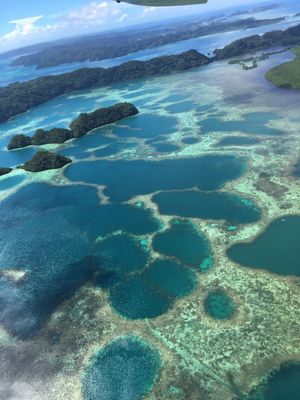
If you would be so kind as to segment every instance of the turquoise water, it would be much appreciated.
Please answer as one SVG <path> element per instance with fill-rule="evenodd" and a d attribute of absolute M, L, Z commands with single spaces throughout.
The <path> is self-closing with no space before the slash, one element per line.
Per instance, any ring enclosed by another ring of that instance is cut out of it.
<path fill-rule="evenodd" d="M 251 243 L 243 243 L 232 246 L 227 252 L 228 256 L 234 261 L 239 263 L 244 266 L 253 268 L 264 269 L 276 274 L 285 275 L 294 275 L 299 276 L 299 255 L 298 246 L 300 234 L 300 216 L 286 216 L 286 217 L 278 219 L 271 223 L 262 234 Z"/>
<path fill-rule="evenodd" d="M 191 217 L 203 219 L 213 219 L 220 220 L 224 219 L 230 223 L 235 224 L 251 223 L 259 220 L 261 216 L 261 213 L 257 206 L 250 200 L 233 194 L 221 192 L 216 192 L 208 193 L 196 191 L 173 191 L 171 192 L 162 192 L 154 195 L 152 199 L 158 206 L 161 214 L 170 215 L 175 215 L 183 217 Z"/>
<path fill-rule="evenodd" d="M 117 338 L 92 356 L 85 370 L 82 382 L 82 391 L 84 400 L 138 400 L 143 398 L 150 390 L 155 381 L 162 366 L 162 363 L 159 352 L 153 346 L 137 337 L 132 336 Z"/>
<path fill-rule="evenodd" d="M 207 314 L 212 318 L 216 320 L 224 320 L 232 318 L 235 312 L 235 306 L 233 301 L 229 295 L 225 291 L 217 289 L 209 293 L 204 302 L 204 309 Z"/>
<path fill-rule="evenodd" d="M 153 240 L 153 247 L 155 251 L 165 255 L 174 257 L 185 264 L 198 268 L 204 260 L 211 257 L 209 243 L 204 235 L 196 230 L 191 224 L 185 221 L 174 220 L 172 224 L 171 228 L 163 232 L 156 235 Z"/>
<path fill-rule="evenodd" d="M 231 156 L 222 156 L 214 155 L 195 158 L 177 159 L 157 161 L 127 161 L 123 160 L 113 161 L 109 161 L 81 162 L 66 168 L 65 175 L 69 180 L 105 185 L 105 194 L 110 197 L 112 201 L 124 201 L 129 199 L 135 195 L 152 193 L 159 190 L 184 189 L 195 187 L 204 190 L 214 190 L 223 186 L 228 181 L 237 178 L 243 174 L 245 170 L 246 164 L 244 159 Z"/>

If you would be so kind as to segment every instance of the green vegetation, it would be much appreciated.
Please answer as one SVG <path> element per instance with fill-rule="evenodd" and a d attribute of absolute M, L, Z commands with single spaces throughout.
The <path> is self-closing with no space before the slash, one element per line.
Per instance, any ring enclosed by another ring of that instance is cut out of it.
<path fill-rule="evenodd" d="M 98 109 L 93 112 L 89 113 L 81 113 L 78 118 L 73 121 L 70 125 L 72 137 L 80 137 L 84 135 L 88 132 L 95 128 L 109 124 L 128 117 L 130 116 L 137 115 L 139 111 L 135 106 L 129 103 L 120 103 L 107 108 Z"/>
<path fill-rule="evenodd" d="M 300 89 L 300 46 L 293 49 L 294 54 L 295 53 L 296 57 L 293 61 L 284 63 L 268 71 L 266 75 L 266 79 L 273 83 L 275 85 L 282 88 Z"/>
<path fill-rule="evenodd" d="M 185 23 L 175 27 L 165 26 L 152 29 L 134 30 L 127 32 L 121 32 L 114 34 L 103 34 L 90 36 L 78 39 L 68 43 L 48 45 L 34 53 L 29 54 L 23 55 L 12 62 L 12 65 L 33 66 L 34 64 L 38 68 L 44 68 L 67 63 L 101 60 L 123 56 L 135 52 L 164 45 L 170 43 L 213 34 L 243 29 L 249 29 L 257 27 L 277 23 L 285 18 L 280 18 L 256 20 L 252 18 L 232 21 L 214 21 L 209 23 L 203 24 L 203 20 Z"/>
<path fill-rule="evenodd" d="M 297 25 L 286 30 L 282 31 L 281 30 L 268 32 L 262 35 L 254 35 L 244 38 L 237 40 L 226 46 L 222 49 L 216 49 L 214 52 L 215 55 L 214 60 L 219 60 L 233 57 L 237 57 L 246 54 L 252 53 L 261 50 L 277 46 L 287 46 L 296 45 L 300 43 L 300 25 Z"/>
<path fill-rule="evenodd" d="M 72 162 L 72 159 L 57 154 L 46 151 L 40 151 L 35 154 L 32 159 L 28 161 L 22 166 L 19 167 L 31 172 L 38 172 L 47 170 L 60 168 L 67 164 Z"/>
<path fill-rule="evenodd" d="M 60 128 L 53 128 L 48 131 L 38 128 L 32 138 L 22 134 L 13 136 L 7 147 L 9 150 L 26 147 L 32 145 L 42 145 L 54 143 L 63 143 L 70 139 L 79 137 L 98 127 L 112 123 L 124 118 L 138 114 L 137 108 L 132 104 L 124 102 L 125 103 L 119 103 L 107 108 L 98 109 L 90 113 L 81 113 L 78 118 L 73 121 L 70 125 L 71 130 Z"/>
<path fill-rule="evenodd" d="M 63 143 L 67 140 L 71 138 L 72 138 L 72 133 L 69 129 L 57 128 L 53 128 L 48 131 L 41 129 L 37 129 L 30 141 L 30 144 L 35 145 L 41 145 L 53 143 Z"/>
<path fill-rule="evenodd" d="M 26 147 L 30 145 L 31 145 L 31 139 L 30 137 L 23 134 L 18 134 L 14 136 L 13 136 L 8 145 L 7 144 L 7 149 L 10 150 Z"/>
<path fill-rule="evenodd" d="M 42 77 L 26 82 L 17 82 L 0 89 L 0 122 L 5 121 L 12 117 L 24 112 L 35 106 L 39 105 L 58 96 L 78 90 L 82 90 L 105 86 L 119 82 L 132 80 L 189 69 L 210 63 L 210 59 L 194 50 L 191 50 L 177 55 L 163 56 L 151 59 L 147 61 L 130 61 L 115 67 L 107 68 L 84 68 L 68 73 L 57 75 Z"/>

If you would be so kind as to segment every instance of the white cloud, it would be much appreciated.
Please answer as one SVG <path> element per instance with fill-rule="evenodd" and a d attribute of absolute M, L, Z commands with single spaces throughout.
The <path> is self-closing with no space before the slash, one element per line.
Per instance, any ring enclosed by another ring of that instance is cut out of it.
<path fill-rule="evenodd" d="M 35 23 L 43 17 L 42 15 L 38 15 L 40 16 L 36 16 L 22 19 L 11 20 L 10 22 L 11 24 L 15 24 L 15 29 L 12 31 L 8 33 L 3 36 L 3 39 L 8 40 L 16 38 L 21 36 L 25 36 L 34 33 L 39 28 L 35 26 Z"/>
<path fill-rule="evenodd" d="M 72 25 L 101 25 L 109 22 L 113 23 L 115 18 L 119 19 L 122 14 L 122 11 L 114 5 L 109 3 L 105 2 L 93 2 L 88 5 L 76 10 L 72 11 L 66 16 L 66 20 Z"/>

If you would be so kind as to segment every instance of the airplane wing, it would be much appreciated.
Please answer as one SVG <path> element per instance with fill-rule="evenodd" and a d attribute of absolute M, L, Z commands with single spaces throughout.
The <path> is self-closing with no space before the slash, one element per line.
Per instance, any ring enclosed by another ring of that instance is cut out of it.
<path fill-rule="evenodd" d="M 166 6 L 176 6 L 185 5 L 202 4 L 207 3 L 208 0 L 115 0 L 119 3 L 122 1 L 132 4 L 144 6 L 156 7 L 161 6 L 159 7 Z"/>

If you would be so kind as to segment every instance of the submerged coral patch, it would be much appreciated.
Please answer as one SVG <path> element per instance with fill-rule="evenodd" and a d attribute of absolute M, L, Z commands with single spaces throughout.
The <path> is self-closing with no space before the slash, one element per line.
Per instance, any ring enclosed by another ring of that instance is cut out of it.
<path fill-rule="evenodd" d="M 230 193 L 220 192 L 208 192 L 208 193 L 196 191 L 172 191 L 170 192 L 162 192 L 153 196 L 153 201 L 158 204 L 160 213 L 167 215 L 176 215 L 182 217 L 190 217 L 204 219 L 208 219 L 225 220 L 231 223 L 239 224 L 255 222 L 261 218 L 261 212 L 251 200 Z"/>
<path fill-rule="evenodd" d="M 232 246 L 227 252 L 228 256 L 234 261 L 244 266 L 259 269 L 265 269 L 273 273 L 283 275 L 294 275 L 299 276 L 299 248 L 300 226 L 300 216 L 286 216 L 272 222 L 260 236 L 250 243 L 242 243 Z"/>
<path fill-rule="evenodd" d="M 218 320 L 224 320 L 232 318 L 235 311 L 235 306 L 233 301 L 229 295 L 225 291 L 218 289 L 209 293 L 204 302 L 204 309 L 207 314 L 212 318 Z"/>
<path fill-rule="evenodd" d="M 149 161 L 139 160 L 135 161 L 119 160 L 113 161 L 105 160 L 90 162 L 79 162 L 68 167 L 65 171 L 66 177 L 72 181 L 82 181 L 89 183 L 105 185 L 105 194 L 109 196 L 113 201 L 124 201 L 130 199 L 133 195 L 146 194 L 161 190 L 178 190 L 196 187 L 203 190 L 215 190 L 220 188 L 228 181 L 238 178 L 245 172 L 246 166 L 246 159 L 232 156 L 216 155 L 211 155 L 193 158 L 166 159 L 159 161 Z"/>
<path fill-rule="evenodd" d="M 92 357 L 85 370 L 82 382 L 82 391 L 84 400 L 138 400 L 143 398 L 151 389 L 157 377 L 162 365 L 159 353 L 153 346 L 137 337 L 131 336 L 118 338 L 111 342 L 105 347 L 96 353 Z"/>
<path fill-rule="evenodd" d="M 156 235 L 153 240 L 153 246 L 154 250 L 162 254 L 175 257 L 183 263 L 199 268 L 203 261 L 210 257 L 210 248 L 209 243 L 204 235 L 196 230 L 189 222 L 185 221 L 174 220 L 170 229 Z"/>

